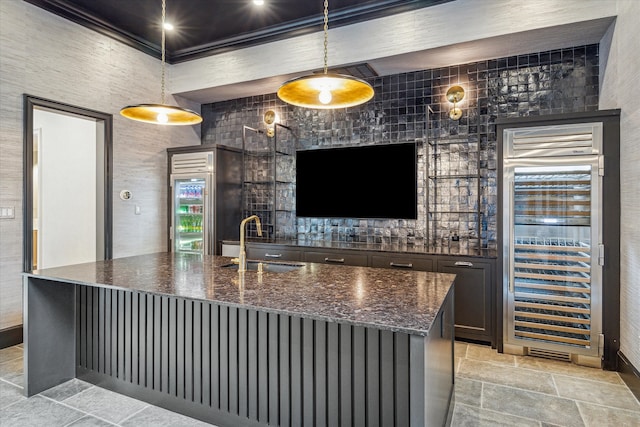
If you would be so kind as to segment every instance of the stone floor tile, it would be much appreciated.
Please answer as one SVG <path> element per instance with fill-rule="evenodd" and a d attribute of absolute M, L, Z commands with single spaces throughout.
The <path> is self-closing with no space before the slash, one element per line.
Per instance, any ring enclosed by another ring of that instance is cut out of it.
<path fill-rule="evenodd" d="M 554 380 L 560 396 L 591 403 L 634 411 L 640 412 L 640 405 L 631 392 L 626 386 L 610 384 L 554 374 Z"/>
<path fill-rule="evenodd" d="M 528 356 L 516 356 L 516 365 L 521 368 L 531 369 L 551 373 L 563 374 L 564 375 L 621 385 L 624 384 L 617 372 L 577 365 L 570 362 L 560 361 Z"/>
<path fill-rule="evenodd" d="M 575 401 L 561 397 L 509 387 L 485 383 L 483 384 L 482 407 L 486 409 L 518 416 L 567 427 L 583 427 L 584 425 Z"/>
<path fill-rule="evenodd" d="M 461 364 L 463 359 L 462 358 L 454 357 L 454 373 L 457 375 L 459 371 L 460 367 Z"/>
<path fill-rule="evenodd" d="M 0 380 L 0 409 L 19 401 L 26 399 L 22 388 L 15 385 L 2 380 Z M 1 419 L 0 424 L 1 426 Z"/>
<path fill-rule="evenodd" d="M 149 405 L 145 404 L 147 403 L 98 387 L 91 387 L 66 399 L 64 403 L 94 416 L 117 424 Z"/>
<path fill-rule="evenodd" d="M 467 349 L 466 358 L 471 359 L 502 364 L 504 364 L 515 367 L 516 365 L 515 360 L 515 356 L 509 354 L 499 353 L 494 349 L 489 346 L 480 345 L 474 344 L 469 344 Z"/>
<path fill-rule="evenodd" d="M 464 378 L 521 388 L 523 389 L 557 395 L 556 389 L 551 375 L 544 373 L 520 369 L 514 367 L 476 360 L 468 359 L 462 359 L 459 371 L 457 375 Z"/>
<path fill-rule="evenodd" d="M 512 427 L 516 426 L 521 427 L 540 427 L 540 422 L 502 413 L 492 411 L 473 406 L 456 403 L 452 419 L 451 426 L 460 427 Z"/>
<path fill-rule="evenodd" d="M 72 379 L 55 387 L 48 389 L 41 393 L 42 395 L 54 400 L 58 401 L 62 401 L 87 389 L 94 386 L 93 385 L 84 381 L 76 379 Z"/>
<path fill-rule="evenodd" d="M 0 363 L 1 363 L 20 358 L 23 356 L 23 351 L 22 349 L 17 347 L 18 346 L 11 346 L 13 347 L 9 347 L 1 349 L 0 350 Z"/>
<path fill-rule="evenodd" d="M 23 362 L 23 358 L 21 357 L 0 364 L 0 378 L 10 382 L 20 387 L 24 387 Z"/>
<path fill-rule="evenodd" d="M 640 426 L 640 413 L 631 411 L 591 404 L 583 402 L 578 402 L 578 406 L 587 427 L 599 427 L 609 425 L 619 427 L 635 427 Z"/>
<path fill-rule="evenodd" d="M 455 379 L 455 402 L 478 407 L 481 405 L 482 382 L 459 377 Z"/>
<path fill-rule="evenodd" d="M 456 341 L 454 343 L 454 356 L 458 358 L 465 358 L 466 356 L 467 348 L 468 344 L 464 342 Z"/>
<path fill-rule="evenodd" d="M 78 420 L 64 427 L 112 427 L 117 425 L 98 418 L 94 417 L 90 415 L 86 415 Z M 142 427 L 145 425 L 141 424 L 137 427 Z"/>
<path fill-rule="evenodd" d="M 8 406 L 0 410 L 0 424 L 4 427 L 62 427 L 84 416 L 82 412 L 73 409 L 41 396 L 34 396 Z"/>
<path fill-rule="evenodd" d="M 149 406 L 119 424 L 123 427 L 137 427 L 141 426 L 168 427 L 180 426 L 183 427 L 201 427 L 210 426 L 212 425 L 162 408 L 154 406 Z"/>

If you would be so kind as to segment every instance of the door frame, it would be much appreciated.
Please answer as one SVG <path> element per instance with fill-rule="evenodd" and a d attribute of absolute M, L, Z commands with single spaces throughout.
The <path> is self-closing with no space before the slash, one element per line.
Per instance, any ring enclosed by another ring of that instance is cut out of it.
<path fill-rule="evenodd" d="M 23 272 L 31 272 L 33 263 L 33 239 L 32 235 L 33 223 L 33 126 L 34 108 L 40 107 L 60 113 L 86 117 L 104 122 L 104 151 L 103 155 L 104 161 L 103 169 L 104 195 L 103 205 L 104 231 L 104 259 L 112 259 L 112 249 L 113 245 L 112 238 L 112 211 L 113 139 L 113 116 L 109 114 L 42 98 L 24 94 L 23 99 Z"/>

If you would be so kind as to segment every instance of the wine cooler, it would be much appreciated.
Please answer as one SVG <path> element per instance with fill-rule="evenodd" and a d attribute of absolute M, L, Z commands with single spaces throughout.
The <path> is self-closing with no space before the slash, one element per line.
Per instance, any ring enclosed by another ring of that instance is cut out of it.
<path fill-rule="evenodd" d="M 602 215 L 602 183 L 603 167 L 602 144 L 602 123 L 578 123 L 580 124 L 505 129 L 503 135 L 503 210 L 503 252 L 504 352 L 516 354 L 527 354 L 570 360 L 581 364 L 600 366 L 603 342 L 602 329 L 602 267 L 604 260 L 601 219 Z"/>
<path fill-rule="evenodd" d="M 220 255 L 223 240 L 238 240 L 241 217 L 242 183 L 242 151 L 220 145 L 193 147 L 178 147 L 168 149 L 171 197 L 169 206 L 171 217 L 169 231 L 170 251 L 186 253 Z"/>

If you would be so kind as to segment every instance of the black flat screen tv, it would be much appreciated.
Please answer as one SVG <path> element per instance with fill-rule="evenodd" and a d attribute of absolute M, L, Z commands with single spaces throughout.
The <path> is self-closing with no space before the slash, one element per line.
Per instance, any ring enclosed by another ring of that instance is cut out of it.
<path fill-rule="evenodd" d="M 417 219 L 417 164 L 415 143 L 390 144 L 324 149 L 301 150 L 296 152 L 296 213 L 297 217 L 332 218 L 401 219 Z"/>

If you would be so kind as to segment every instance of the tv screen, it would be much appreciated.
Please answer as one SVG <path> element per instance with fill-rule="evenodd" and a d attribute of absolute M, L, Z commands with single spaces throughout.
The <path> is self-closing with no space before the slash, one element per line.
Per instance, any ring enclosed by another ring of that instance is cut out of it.
<path fill-rule="evenodd" d="M 417 177 L 416 146 L 415 143 L 377 145 L 296 151 L 296 216 L 301 217 L 365 218 L 394 219 L 417 219 Z"/>

